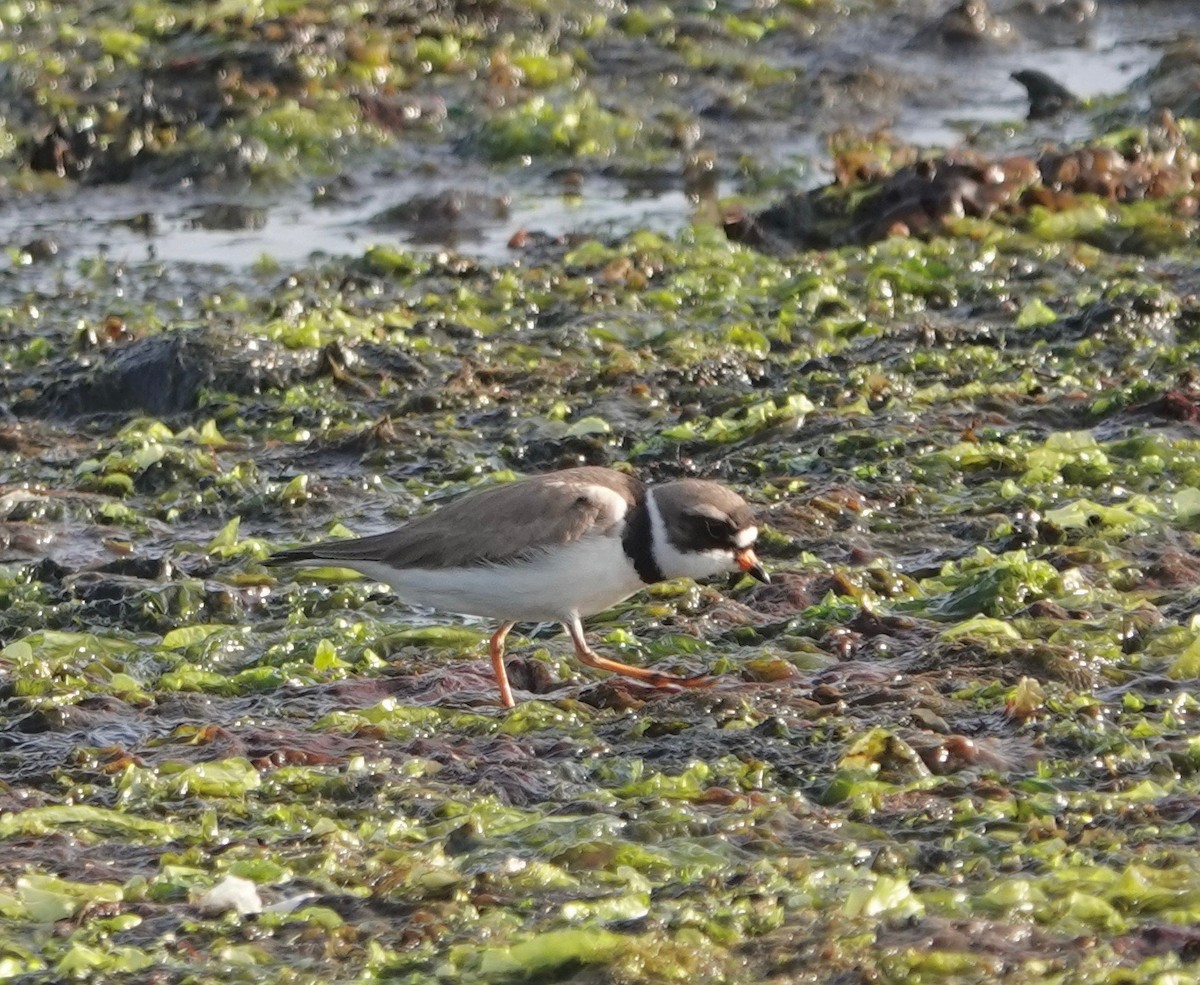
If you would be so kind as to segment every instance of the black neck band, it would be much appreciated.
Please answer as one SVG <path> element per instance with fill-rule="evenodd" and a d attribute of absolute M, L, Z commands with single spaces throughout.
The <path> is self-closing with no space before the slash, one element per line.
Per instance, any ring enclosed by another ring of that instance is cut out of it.
<path fill-rule="evenodd" d="M 665 577 L 655 558 L 653 548 L 653 534 L 649 507 L 647 502 L 648 490 L 630 510 L 626 517 L 626 525 L 622 540 L 623 550 L 632 563 L 638 575 L 645 584 L 652 584 L 663 581 Z"/>

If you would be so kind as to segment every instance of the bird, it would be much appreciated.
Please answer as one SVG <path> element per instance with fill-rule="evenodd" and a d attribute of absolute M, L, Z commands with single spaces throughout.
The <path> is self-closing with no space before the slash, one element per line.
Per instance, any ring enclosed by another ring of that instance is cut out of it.
<path fill-rule="evenodd" d="M 390 532 L 279 551 L 264 560 L 267 565 L 335 566 L 348 568 L 386 584 L 405 601 L 442 611 L 499 621 L 488 647 L 503 706 L 516 707 L 503 660 L 506 637 L 516 623 L 559 622 L 571 637 L 576 658 L 587 666 L 632 677 L 657 687 L 711 685 L 711 676 L 683 677 L 623 663 L 594 652 L 585 639 L 582 620 L 612 607 L 648 585 L 684 577 L 700 579 L 741 571 L 766 584 L 770 579 L 753 550 L 759 530 L 750 507 L 740 495 L 718 483 L 691 477 L 652 485 L 611 467 L 583 466 L 535 475 L 475 490 Z"/>

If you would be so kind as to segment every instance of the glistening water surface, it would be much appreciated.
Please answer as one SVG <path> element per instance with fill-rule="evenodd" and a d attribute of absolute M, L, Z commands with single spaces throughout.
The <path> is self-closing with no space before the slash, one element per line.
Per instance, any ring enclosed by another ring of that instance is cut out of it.
<path fill-rule="evenodd" d="M 581 161 L 564 180 L 562 165 L 541 160 L 490 168 L 461 149 L 470 139 L 445 119 L 428 132 L 333 175 L 272 191 L 198 173 L 182 183 L 143 182 L 64 189 L 46 196 L 13 196 L 0 211 L 0 237 L 16 248 L 43 237 L 68 256 L 88 256 L 101 249 L 115 261 L 161 260 L 246 267 L 268 256 L 286 265 L 320 255 L 354 254 L 373 242 L 397 242 L 422 248 L 449 247 L 496 261 L 511 256 L 510 242 L 519 229 L 560 236 L 618 235 L 643 227 L 674 234 L 694 219 L 699 205 L 684 189 L 684 156 L 667 155 L 647 175 Z M 1028 150 L 1085 137 L 1091 125 L 1086 111 L 1026 125 L 1026 93 L 1008 76 L 1019 69 L 1039 68 L 1085 100 L 1119 96 L 1159 60 L 1165 47 L 1200 28 L 1200 12 L 1193 3 L 1104 3 L 1078 24 L 1067 10 L 1072 4 L 1013 5 L 1008 17 L 1015 29 L 1002 43 L 947 44 L 931 33 L 944 6 L 932 3 L 861 9 L 851 17 L 818 16 L 812 37 L 779 40 L 769 36 L 745 51 L 783 74 L 795 95 L 794 116 L 780 115 L 780 106 L 756 106 L 754 92 L 714 85 L 711 104 L 689 141 L 701 148 L 713 145 L 718 195 L 761 200 L 761 172 L 779 171 L 793 187 L 811 187 L 828 180 L 831 163 L 825 139 L 841 126 L 886 127 L 902 142 L 942 148 L 974 136 L 991 149 Z M 666 53 L 650 50 L 638 72 L 657 79 L 646 111 L 671 103 L 695 111 L 695 76 L 682 73 Z M 378 229 L 370 220 L 391 207 L 440 194 L 450 203 L 404 225 Z M 443 88 L 426 86 L 431 99 L 459 91 L 454 78 Z M 829 90 L 815 114 L 806 102 L 815 89 Z M 471 203 L 472 197 L 506 203 L 497 211 Z M 756 177 L 748 179 L 738 155 L 752 157 Z M 231 219 L 212 218 L 214 210 L 234 211 Z M 613 89 L 614 102 L 627 97 L 622 85 Z M 469 200 L 456 212 L 454 199 Z M 725 98 L 733 107 L 717 113 Z"/>

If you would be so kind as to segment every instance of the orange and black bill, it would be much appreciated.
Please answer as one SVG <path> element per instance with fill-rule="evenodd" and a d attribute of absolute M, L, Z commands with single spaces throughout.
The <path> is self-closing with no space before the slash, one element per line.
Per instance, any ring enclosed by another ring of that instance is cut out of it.
<path fill-rule="evenodd" d="M 770 584 L 770 578 L 751 548 L 745 548 L 737 552 L 735 556 L 738 565 L 741 570 L 761 582 Z"/>

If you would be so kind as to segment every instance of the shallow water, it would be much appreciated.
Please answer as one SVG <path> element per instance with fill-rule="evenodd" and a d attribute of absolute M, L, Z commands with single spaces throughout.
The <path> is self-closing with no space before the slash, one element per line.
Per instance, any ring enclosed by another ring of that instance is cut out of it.
<path fill-rule="evenodd" d="M 341 176 L 346 187 L 314 206 L 314 191 L 330 181 L 272 193 L 190 187 L 154 188 L 143 184 L 82 187 L 40 200 L 16 199 L 0 210 L 0 240 L 19 247 L 38 237 L 54 240 L 67 257 L 103 253 L 117 261 L 156 260 L 247 268 L 265 257 L 290 265 L 320 255 L 353 255 L 374 243 L 399 243 L 419 249 L 448 248 L 497 262 L 514 256 L 508 242 L 520 229 L 562 236 L 620 236 L 642 227 L 672 235 L 691 221 L 697 207 L 684 192 L 680 175 L 670 166 L 651 184 L 609 176 L 594 166 L 582 166 L 568 193 L 541 161 L 526 167 L 489 168 L 435 141 L 399 149 Z M 1093 129 L 1086 111 L 1048 122 L 1025 123 L 1026 95 L 1009 74 L 1024 68 L 1040 68 L 1083 99 L 1117 97 L 1158 61 L 1166 44 L 1200 33 L 1200 5 L 1173 0 L 1147 3 L 1102 2 L 1093 21 L 1078 28 L 1049 15 L 1013 45 L 952 47 L 918 40 L 945 5 L 931 2 L 832 20 L 798 53 L 769 39 L 749 52 L 779 67 L 801 70 L 800 90 L 826 73 L 876 72 L 878 89 L 860 97 L 836 97 L 820 115 L 708 124 L 712 141 L 727 152 L 717 163 L 726 172 L 716 187 L 719 197 L 745 195 L 744 182 L 732 173 L 736 150 L 752 156 L 762 169 L 784 168 L 795 176 L 793 187 L 813 187 L 827 181 L 832 166 L 825 144 L 828 134 L 842 126 L 885 127 L 900 140 L 920 146 L 943 147 L 974 139 L 993 149 L 1025 150 L 1083 139 Z M 480 216 L 467 223 L 426 224 L 409 232 L 372 229 L 367 220 L 397 203 L 444 190 L 508 198 L 507 218 Z M 198 219 L 206 207 L 235 203 L 263 209 L 250 229 L 207 229 Z"/>

